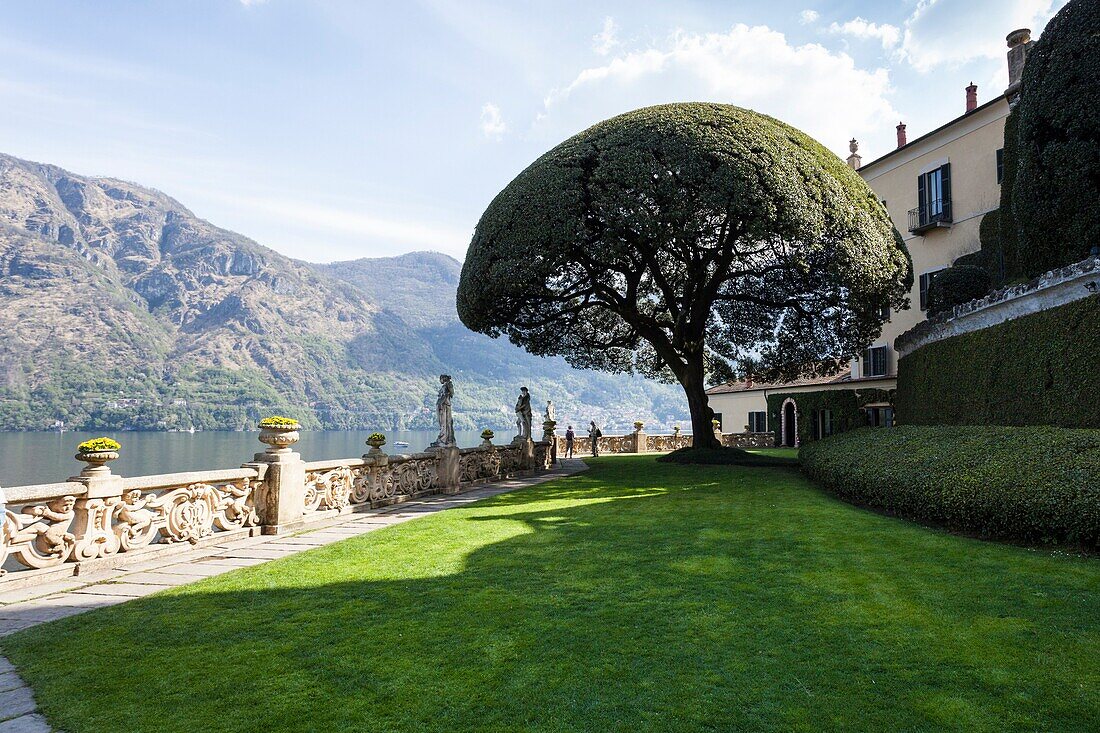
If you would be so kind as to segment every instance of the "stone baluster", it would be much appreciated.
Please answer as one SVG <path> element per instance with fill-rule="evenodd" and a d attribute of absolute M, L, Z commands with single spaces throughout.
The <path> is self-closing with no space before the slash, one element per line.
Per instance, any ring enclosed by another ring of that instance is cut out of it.
<path fill-rule="evenodd" d="M 255 506 L 263 534 L 280 534 L 304 525 L 305 481 L 305 466 L 300 454 L 290 448 L 301 438 L 297 426 L 260 426 L 259 440 L 269 447 L 263 452 L 255 454 L 254 461 L 244 465 L 259 471 L 262 483 L 255 494 Z"/>

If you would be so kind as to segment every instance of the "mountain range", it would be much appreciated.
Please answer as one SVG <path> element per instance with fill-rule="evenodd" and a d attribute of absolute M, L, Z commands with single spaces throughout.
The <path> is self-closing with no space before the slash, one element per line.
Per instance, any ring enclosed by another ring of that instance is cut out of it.
<path fill-rule="evenodd" d="M 684 419 L 687 411 L 679 388 L 632 377 L 571 369 L 563 359 L 534 357 L 513 344 L 470 332 L 457 319 L 454 303 L 461 263 L 433 251 L 318 265 L 298 261 L 197 217 L 178 201 L 158 191 L 121 180 L 77 175 L 57 167 L 0 154 L 0 343 L 0 429 L 45 430 L 58 421 L 73 429 L 249 429 L 263 414 L 292 414 L 310 428 L 416 429 L 434 427 L 434 401 L 439 373 L 451 373 L 456 383 L 455 428 L 511 427 L 518 386 L 528 385 L 537 404 L 553 398 L 560 419 L 624 427 L 639 418 L 654 426 Z"/>

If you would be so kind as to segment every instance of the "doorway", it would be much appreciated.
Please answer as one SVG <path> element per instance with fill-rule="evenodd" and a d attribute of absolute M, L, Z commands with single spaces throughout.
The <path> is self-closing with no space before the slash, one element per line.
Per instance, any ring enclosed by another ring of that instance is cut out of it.
<path fill-rule="evenodd" d="M 795 403 L 792 399 L 788 399 L 783 406 L 782 425 L 783 441 L 783 445 L 787 447 L 797 447 L 797 412 Z"/>

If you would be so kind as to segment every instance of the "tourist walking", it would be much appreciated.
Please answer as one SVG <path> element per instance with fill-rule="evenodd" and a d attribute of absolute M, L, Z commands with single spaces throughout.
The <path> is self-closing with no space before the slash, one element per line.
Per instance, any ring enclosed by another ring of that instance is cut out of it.
<path fill-rule="evenodd" d="M 575 433 L 573 427 L 569 425 L 565 434 L 566 443 L 565 458 L 572 458 L 574 449 Z"/>
<path fill-rule="evenodd" d="M 594 421 L 590 422 L 589 434 L 591 442 L 592 457 L 598 457 L 598 439 L 602 436 L 602 432 L 598 427 Z"/>

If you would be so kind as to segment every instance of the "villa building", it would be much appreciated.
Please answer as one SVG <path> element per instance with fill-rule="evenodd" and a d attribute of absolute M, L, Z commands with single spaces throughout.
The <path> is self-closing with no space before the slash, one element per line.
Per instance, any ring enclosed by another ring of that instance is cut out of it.
<path fill-rule="evenodd" d="M 933 275 L 961 256 L 980 250 L 979 227 L 983 215 L 999 207 L 1004 123 L 1018 90 L 1023 61 L 1030 42 L 1030 31 L 1018 30 L 1008 36 L 1010 85 L 1005 92 L 979 106 L 976 87 L 972 82 L 965 90 L 965 107 L 962 115 L 915 139 L 908 141 L 905 123 L 897 125 L 897 148 L 863 165 L 855 138 L 850 143 L 847 164 L 857 171 L 885 204 L 897 230 L 902 234 L 913 261 L 914 281 L 909 310 L 891 312 L 879 338 L 850 363 L 850 369 L 832 377 L 779 384 L 759 384 L 749 380 L 710 388 L 710 404 L 725 431 L 776 432 L 781 445 L 795 446 L 802 440 L 820 438 L 855 425 L 837 425 L 832 404 L 856 405 L 868 425 L 889 427 L 895 421 L 890 395 L 897 385 L 897 361 L 893 347 L 894 339 L 926 318 L 928 286 Z"/>

